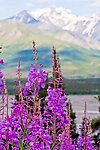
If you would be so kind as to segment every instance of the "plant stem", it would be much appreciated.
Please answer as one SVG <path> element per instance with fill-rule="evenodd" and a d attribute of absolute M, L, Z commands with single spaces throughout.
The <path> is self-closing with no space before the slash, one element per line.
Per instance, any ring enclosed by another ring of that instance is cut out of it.
<path fill-rule="evenodd" d="M 86 126 L 87 128 L 86 120 L 87 122 L 86 113 L 86 108 L 87 110 L 86 105 L 86 101 L 85 103 L 85 150 L 87 149 L 86 146 L 86 139 L 87 141 L 86 136 Z"/>
<path fill-rule="evenodd" d="M 71 112 L 70 107 L 70 99 L 69 102 L 69 118 L 68 116 L 69 122 L 69 126 L 68 131 L 69 129 L 68 136 L 69 148 L 69 150 L 70 150 L 70 116 Z"/>
<path fill-rule="evenodd" d="M 3 91 L 2 89 L 2 97 L 3 107 L 2 116 L 2 120 L 4 120 L 4 98 L 5 100 Z"/>
<path fill-rule="evenodd" d="M 35 46 L 35 42 L 33 40 L 33 55 L 35 51 L 35 67 L 37 70 L 37 59 L 38 59 L 36 50 Z M 37 81 L 35 83 L 35 94 L 34 99 L 35 107 L 34 114 L 36 114 L 37 106 L 37 97 L 36 93 Z"/>
<path fill-rule="evenodd" d="M 56 74 L 55 61 L 55 57 L 54 53 L 56 52 L 54 52 L 55 50 L 53 45 L 53 57 L 52 55 L 53 59 L 52 62 L 53 60 L 53 67 L 54 79 L 54 89 L 56 89 L 56 83 L 55 82 L 56 78 Z"/>
<path fill-rule="evenodd" d="M 18 66 L 18 76 L 19 88 L 19 104 L 23 103 L 22 88 L 21 87 L 21 80 L 20 67 L 20 59 L 19 57 Z"/>
<path fill-rule="evenodd" d="M 57 87 L 58 89 L 60 85 L 60 74 L 59 61 L 59 54 L 57 52 L 57 66 L 58 76 L 59 74 L 58 79 L 59 77 Z"/>
<path fill-rule="evenodd" d="M 54 142 L 56 138 L 56 116 L 55 114 L 54 125 Z"/>

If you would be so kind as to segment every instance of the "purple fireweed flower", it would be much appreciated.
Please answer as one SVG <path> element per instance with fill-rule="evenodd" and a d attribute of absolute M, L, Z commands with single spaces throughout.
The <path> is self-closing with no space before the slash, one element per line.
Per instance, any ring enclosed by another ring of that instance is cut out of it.
<path fill-rule="evenodd" d="M 66 130 L 64 133 L 63 131 L 63 133 L 58 135 L 58 139 L 60 143 L 60 144 L 56 149 L 56 150 L 60 149 L 61 150 L 68 150 L 66 149 L 71 150 L 75 150 L 76 146 L 77 146 L 75 142 L 72 144 L 72 140 L 70 137 L 70 145 L 68 139 L 68 134 Z"/>
<path fill-rule="evenodd" d="M 2 90 L 0 88 L 0 96 L 2 94 Z"/>
<path fill-rule="evenodd" d="M 0 64 L 3 64 L 4 63 L 2 58 L 0 61 Z"/>
<path fill-rule="evenodd" d="M 0 150 L 7 149 L 8 149 L 10 143 L 12 147 L 13 146 L 12 150 L 24 149 L 37 150 L 52 150 L 50 149 L 57 150 L 73 150 L 77 149 L 80 150 L 84 149 L 85 141 L 86 143 L 86 149 L 89 150 L 95 150 L 91 143 L 89 135 L 88 137 L 87 135 L 86 140 L 80 135 L 77 141 L 77 145 L 75 141 L 72 141 L 72 139 L 69 133 L 70 121 L 69 116 L 67 116 L 66 103 L 66 96 L 64 93 L 63 89 L 58 86 L 54 88 L 53 89 L 50 85 L 47 90 L 48 95 L 46 98 L 47 103 L 46 104 L 44 108 L 44 112 L 45 113 L 41 114 L 41 106 L 40 101 L 37 96 L 40 89 L 40 87 L 44 88 L 45 86 L 45 82 L 47 78 L 47 73 L 41 69 L 39 71 L 37 68 L 33 68 L 31 67 L 28 77 L 28 78 L 27 82 L 23 91 L 23 93 L 27 100 L 23 100 L 20 105 L 20 103 L 14 103 L 11 116 L 5 117 L 5 119 L 4 120 L 0 120 Z M 35 102 L 33 97 L 28 96 L 28 92 L 30 92 L 34 95 L 36 96 L 37 104 L 36 109 L 36 113 L 34 113 L 35 108 L 33 104 L 31 107 L 28 103 Z M 0 87 L 4 89 L 4 85 L 1 80 L 0 81 Z M 0 79 L 4 76 L 0 69 Z M 60 81 L 55 79 L 56 80 L 51 82 L 55 84 L 55 81 L 60 83 Z M 1 60 L 0 62 L 2 65 L 3 61 L 4 60 Z M 0 94 L 2 92 L 1 88 L 0 90 Z M 53 61 L 53 66 L 55 65 Z M 6 140 L 6 145 L 5 143 Z"/>
<path fill-rule="evenodd" d="M 66 99 L 66 95 L 64 95 L 66 94 L 62 95 L 63 93 L 61 88 L 55 89 L 54 89 L 49 86 L 48 89 L 48 98 L 47 96 L 48 104 L 44 107 L 45 111 L 47 109 L 52 110 L 52 112 L 54 115 L 55 117 L 55 114 L 57 118 L 64 121 L 64 119 L 66 116 L 66 107 L 65 109 L 66 105 L 66 101 L 65 103 Z M 46 111 L 45 112 L 46 114 Z"/>
<path fill-rule="evenodd" d="M 0 74 L 0 80 L 3 76 L 3 73 L 1 71 Z"/>
<path fill-rule="evenodd" d="M 85 139 L 82 135 L 81 133 L 77 140 L 77 146 L 78 150 L 82 150 L 84 147 L 85 143 Z M 87 139 L 86 144 L 86 149 L 89 150 L 95 150 L 97 149 L 93 147 L 89 136 L 87 134 L 86 139 Z"/>
<path fill-rule="evenodd" d="M 26 85 L 25 88 L 24 87 L 23 93 L 25 97 L 29 95 L 27 94 L 28 92 L 28 87 Z"/>
<path fill-rule="evenodd" d="M 4 88 L 4 83 L 2 83 L 1 79 L 0 82 L 0 87 L 3 88 Z"/>
<path fill-rule="evenodd" d="M 3 81 L 0 80 L 0 87 L 3 88 L 4 88 L 4 83 L 1 82 Z M 3 75 L 2 71 L 1 73 L 1 67 L 0 69 L 0 79 L 1 79 L 2 79 Z M 3 64 L 4 63 L 2 58 L 0 61 L 0 64 Z M 0 93 L 1 95 L 2 91 L 0 88 Z M 3 47 L 0 48 L 1 50 L 2 48 Z"/>
<path fill-rule="evenodd" d="M 53 137 L 55 136 L 54 127 L 54 123 L 55 125 L 55 130 L 59 130 L 56 133 L 56 138 L 57 136 L 56 140 L 59 141 L 59 134 L 63 133 L 63 129 L 64 131 L 67 124 L 68 124 L 68 120 L 66 118 L 66 96 L 67 95 L 63 94 L 63 92 L 62 88 L 60 88 L 56 89 L 49 86 L 47 91 L 48 93 L 48 94 L 47 98 L 46 98 L 48 102 L 47 105 L 44 106 L 44 114 L 43 114 L 48 120 L 51 124 L 50 128 L 50 132 L 52 132 Z M 60 144 L 58 141 L 58 147 L 57 145 L 55 149 L 59 150 L 59 144 Z M 66 135 L 66 140 L 67 138 L 67 133 Z M 56 118 L 56 123 L 55 121 Z M 68 142 L 67 140 L 66 142 Z"/>
<path fill-rule="evenodd" d="M 38 69 L 36 68 L 32 68 L 31 66 L 30 71 L 28 77 L 28 81 L 26 83 L 25 87 L 26 87 L 23 92 L 24 96 L 26 96 L 28 91 L 30 91 L 36 89 L 36 91 L 31 93 L 33 94 L 34 97 L 35 93 L 37 95 L 40 89 L 40 85 L 43 89 L 45 87 L 45 83 L 47 76 L 46 78 L 47 74 L 46 72 L 42 70 L 42 67 L 38 72 Z"/>
<path fill-rule="evenodd" d="M 8 117 L 8 121 L 6 117 L 5 120 L 1 122 L 0 127 L 0 142 L 2 141 L 2 147 L 5 148 L 5 146 L 2 140 L 2 139 L 6 140 L 9 146 L 9 143 L 12 143 L 12 145 L 17 145 L 15 146 L 19 147 L 19 141 L 23 141 L 24 142 L 23 145 L 27 145 L 29 147 L 33 147 L 30 149 L 34 150 L 38 148 L 39 149 L 45 149 L 47 146 L 49 150 L 50 149 L 50 145 L 52 142 L 50 138 L 52 137 L 48 134 L 48 130 L 44 128 L 44 126 L 43 122 L 40 122 L 40 117 L 37 111 L 37 115 L 33 115 L 30 111 L 26 111 L 28 110 L 20 104 L 16 105 L 14 103 L 12 114 L 12 116 Z M 41 118 L 43 121 L 42 115 Z M 25 135 L 23 134 L 26 133 Z M 27 129 L 26 127 L 27 125 Z"/>

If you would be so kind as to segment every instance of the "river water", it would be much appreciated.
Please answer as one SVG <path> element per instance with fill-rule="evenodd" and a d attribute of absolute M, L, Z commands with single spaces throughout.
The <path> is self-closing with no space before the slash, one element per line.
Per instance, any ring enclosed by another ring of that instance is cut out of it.
<path fill-rule="evenodd" d="M 98 100 L 96 95 L 72 95 L 67 97 L 69 98 L 67 99 L 70 99 L 72 104 L 73 111 L 76 113 L 76 117 L 77 131 L 79 131 L 80 126 L 82 122 L 82 118 L 84 117 L 85 103 L 86 101 L 86 113 L 88 120 L 90 116 L 90 120 L 92 120 L 94 117 L 94 119 L 98 117 L 100 117 L 99 108 L 97 107 L 100 107 L 100 104 Z"/>

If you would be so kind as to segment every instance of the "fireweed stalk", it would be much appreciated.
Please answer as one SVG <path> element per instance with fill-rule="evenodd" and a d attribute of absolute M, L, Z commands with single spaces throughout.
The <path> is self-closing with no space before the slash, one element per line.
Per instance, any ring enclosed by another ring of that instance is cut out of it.
<path fill-rule="evenodd" d="M 22 102 L 18 103 L 19 104 L 14 103 L 12 114 L 11 116 L 5 118 L 4 121 L 0 126 L 1 143 L 0 148 L 3 149 L 3 148 L 6 149 L 12 148 L 13 149 L 18 149 L 22 150 L 24 147 L 24 149 L 28 149 L 28 148 L 32 150 L 39 149 L 50 149 L 50 145 L 52 141 L 50 139 L 50 135 L 48 135 L 48 130 L 44 129 L 44 125 L 42 121 L 43 120 L 40 111 L 40 104 L 39 105 L 39 112 L 38 109 L 37 109 L 32 106 L 32 108 L 31 107 L 26 105 L 26 100 L 24 103 L 24 100 L 22 104 Z M 36 99 L 34 100 L 38 100 L 38 97 L 36 97 L 40 88 L 40 86 L 43 87 L 45 87 L 44 82 L 45 82 L 47 73 L 46 74 L 41 68 L 39 72 L 37 68 L 31 68 L 30 71 L 28 80 L 29 81 L 25 84 L 30 86 L 26 86 L 28 91 L 32 90 L 35 86 L 35 91 L 32 92 L 33 96 L 35 96 Z M 20 74 L 20 62 L 19 60 L 18 68 L 19 86 L 19 102 L 20 100 L 21 93 Z M 33 103 L 35 103 L 33 99 L 26 97 L 27 94 L 27 92 L 25 96 L 25 89 L 24 92 L 23 90 L 25 98 L 29 101 L 33 101 Z M 34 110 L 38 112 L 36 112 L 36 113 L 29 111 L 33 109 Z M 40 102 L 40 100 L 39 99 L 39 104 Z M 7 143 L 6 145 L 4 144 Z M 7 133 L 7 137 L 6 135 Z"/>
<path fill-rule="evenodd" d="M 59 61 L 58 54 L 57 55 L 57 66 L 55 63 L 55 50 L 53 46 L 52 64 L 53 68 L 53 81 L 50 82 L 53 83 L 53 87 L 49 86 L 47 92 L 48 92 L 48 96 L 47 98 L 48 102 L 46 106 L 44 107 L 45 111 L 44 112 L 44 116 L 48 118 L 47 119 L 50 123 L 51 124 L 50 129 L 51 133 L 51 137 L 53 141 L 52 146 L 51 144 L 51 149 L 61 149 L 63 148 L 63 145 L 62 148 L 61 147 L 62 144 L 61 144 L 63 141 L 59 139 L 64 139 L 61 137 L 63 137 L 66 125 L 67 123 L 68 125 L 68 119 L 66 119 L 66 94 L 65 96 L 64 92 L 62 88 L 59 88 L 60 82 L 61 75 L 60 77 Z M 68 133 L 66 133 L 66 137 L 68 137 Z"/>
<path fill-rule="evenodd" d="M 79 137 L 78 136 L 77 144 L 77 148 L 80 150 L 84 149 L 85 150 L 96 150 L 96 148 L 92 146 L 91 141 L 90 127 L 90 122 L 88 127 L 87 120 L 88 120 L 87 117 L 86 112 L 87 114 L 87 110 L 86 106 L 87 108 L 86 103 L 85 101 L 85 108 L 83 122 L 84 122 L 84 126 L 83 133 L 84 131 L 84 135 L 83 137 L 81 133 Z M 87 132 L 87 130 L 89 126 L 89 130 Z"/>
<path fill-rule="evenodd" d="M 30 70 L 28 77 L 28 79 L 22 94 L 22 91 L 20 79 L 20 61 L 19 59 L 18 67 L 19 95 L 19 103 L 15 102 L 13 106 L 12 115 L 10 116 L 5 116 L 5 117 L 0 123 L 0 150 L 73 150 L 77 149 L 82 150 L 82 149 L 89 150 L 89 149 L 94 150 L 95 148 L 91 145 L 90 136 L 89 137 L 87 133 L 86 135 L 86 139 L 85 139 L 80 135 L 76 143 L 72 141 L 70 133 L 70 123 L 71 125 L 70 116 L 70 101 L 69 104 L 69 114 L 66 110 L 66 95 L 65 95 L 61 85 L 62 85 L 62 81 L 61 74 L 59 66 L 59 57 L 57 53 L 57 65 L 55 64 L 54 47 L 53 48 L 53 71 L 54 79 L 50 84 L 47 90 L 48 96 L 46 97 L 47 103 L 44 108 L 44 112 L 45 113 L 41 114 L 41 99 L 38 98 L 38 93 L 40 89 L 40 87 L 44 88 L 47 74 L 46 72 L 42 70 L 42 68 L 38 69 L 38 66 L 42 66 L 41 64 L 39 65 L 37 63 L 38 57 L 37 59 L 37 54 L 35 46 L 35 44 L 33 41 L 33 54 L 35 54 L 35 68 L 31 67 Z M 5 86 L 2 82 L 1 87 Z M 30 92 L 32 95 L 31 97 L 29 94 Z M 2 73 L 1 72 L 1 77 L 3 77 Z M 52 85 L 51 83 L 53 83 L 53 87 Z"/>
<path fill-rule="evenodd" d="M 18 92 L 20 93 L 18 93 L 19 97 L 19 104 L 22 103 L 23 103 L 22 88 L 21 85 L 21 79 L 20 66 L 20 59 L 19 57 L 18 66 L 18 73 L 17 71 L 18 78 L 19 88 Z"/>
<path fill-rule="evenodd" d="M 47 78 L 47 76 L 46 78 L 47 74 L 46 72 L 41 69 L 43 68 L 39 69 L 38 70 L 37 66 L 41 66 L 41 64 L 39 65 L 37 65 L 37 59 L 38 59 L 36 50 L 35 46 L 35 42 L 33 40 L 33 54 L 35 54 L 34 61 L 35 59 L 35 68 L 31 67 L 30 70 L 28 77 L 28 80 L 26 84 L 25 88 L 23 92 L 25 97 L 28 96 L 28 92 L 29 90 L 32 94 L 34 98 L 34 103 L 35 107 L 34 110 L 34 114 L 36 114 L 37 108 L 38 97 L 38 93 L 40 89 L 40 85 L 43 89 L 45 86 L 45 82 Z"/>
<path fill-rule="evenodd" d="M 4 89 L 4 82 L 3 84 L 1 80 L 3 77 L 3 73 L 1 71 L 1 67 L 0 70 L 0 95 L 2 92 L 1 88 L 2 89 Z M 1 60 L 0 58 L 0 64 L 3 64 L 4 63 L 2 58 Z M 0 48 L 0 53 L 2 53 L 1 49 L 3 48 L 1 46 Z"/>
<path fill-rule="evenodd" d="M 5 102 L 4 91 L 2 89 L 2 122 L 4 119 L 4 112 Z"/>
<path fill-rule="evenodd" d="M 70 115 L 70 100 L 69 103 L 69 115 L 66 112 L 66 95 L 65 95 L 63 90 L 59 84 L 60 84 L 61 73 L 60 73 L 59 69 L 58 65 L 59 67 L 58 61 L 59 63 L 58 54 L 57 57 L 57 65 L 55 65 L 55 61 L 54 57 L 55 52 L 54 51 L 54 46 L 53 48 L 53 75 L 54 77 L 52 82 L 51 80 L 51 85 L 52 85 L 53 82 L 53 86 L 51 86 L 49 86 L 47 92 L 48 92 L 48 96 L 47 98 L 48 102 L 46 106 L 44 107 L 45 111 L 44 110 L 44 115 L 49 123 L 50 124 L 49 128 L 51 132 L 50 131 L 51 138 L 53 142 L 51 145 L 51 149 L 64 150 L 73 150 L 78 149 L 78 147 L 75 141 L 73 142 L 71 138 L 70 131 L 71 120 Z M 90 141 L 89 145 L 92 149 L 93 148 Z M 81 141 L 81 136 L 78 140 L 80 139 Z M 88 148 L 89 147 L 85 148 L 88 149 Z M 65 115 L 67 114 L 67 116 Z M 88 141 L 88 138 L 87 139 Z"/>
<path fill-rule="evenodd" d="M 1 80 L 2 78 L 3 80 L 3 73 L 1 71 L 1 67 L 0 69 L 0 94 L 2 94 L 2 99 L 0 101 L 0 116 L 3 116 L 1 117 L 0 118 L 2 121 L 4 118 L 4 101 L 3 90 L 1 89 L 4 89 L 4 84 Z M 0 58 L 0 64 L 3 64 L 4 63 L 2 58 L 1 60 Z M 1 49 L 3 48 L 1 46 L 0 48 L 0 53 L 2 53 Z"/>

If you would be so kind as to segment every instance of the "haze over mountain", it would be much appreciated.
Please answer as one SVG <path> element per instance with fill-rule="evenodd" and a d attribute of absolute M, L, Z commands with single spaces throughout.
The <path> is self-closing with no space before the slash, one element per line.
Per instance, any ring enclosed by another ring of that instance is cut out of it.
<path fill-rule="evenodd" d="M 41 61 L 46 69 L 50 68 L 51 56 L 51 47 L 54 45 L 60 55 L 60 59 L 62 72 L 65 78 L 69 77 L 92 77 L 90 76 L 96 77 L 100 76 L 100 68 L 99 70 L 100 64 L 99 60 L 100 58 L 100 37 L 99 33 L 100 27 L 100 15 L 95 15 L 91 18 L 87 18 L 75 15 L 72 11 L 64 8 L 46 8 L 44 9 L 40 9 L 32 12 L 22 11 L 16 15 L 12 17 L 6 19 L 0 22 L 0 38 L 1 46 L 5 46 L 3 54 L 4 59 L 6 59 L 6 67 L 8 72 L 11 70 L 15 70 L 14 67 L 15 67 L 19 57 L 21 58 L 22 66 L 22 70 L 25 72 L 27 69 L 27 67 L 31 62 L 33 56 L 31 54 L 32 40 L 35 40 L 38 46 L 40 62 L 41 64 Z"/>

